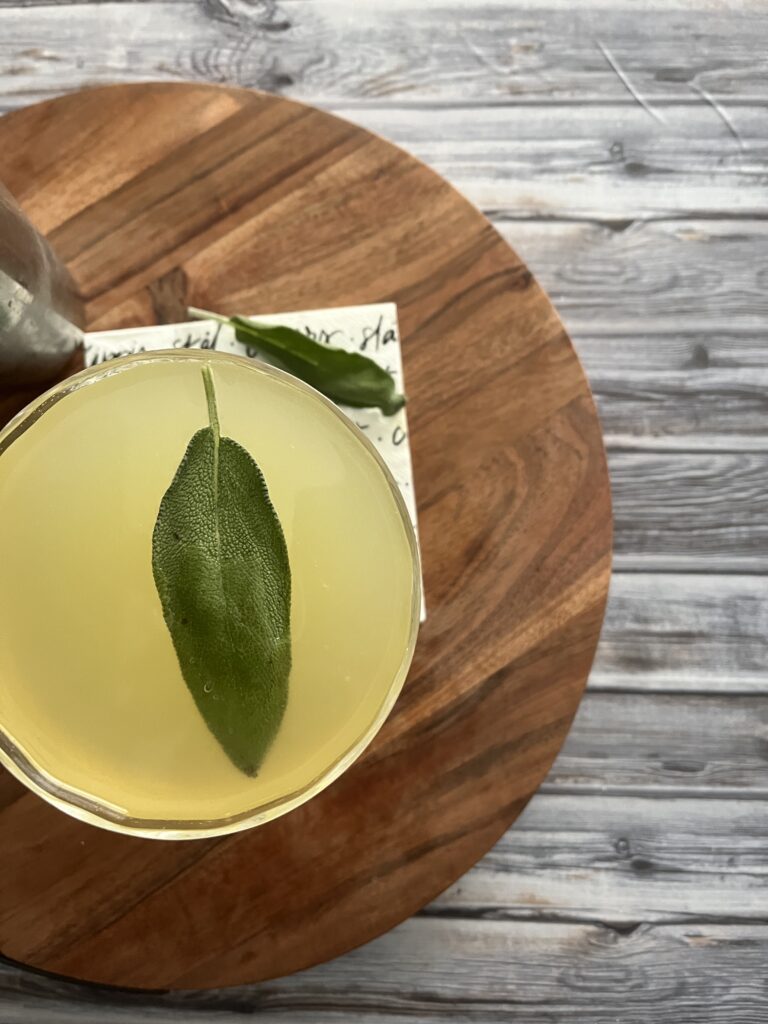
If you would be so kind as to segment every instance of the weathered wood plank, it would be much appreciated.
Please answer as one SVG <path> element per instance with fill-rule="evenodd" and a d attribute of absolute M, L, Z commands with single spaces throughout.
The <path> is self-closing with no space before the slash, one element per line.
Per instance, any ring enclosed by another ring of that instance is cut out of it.
<path fill-rule="evenodd" d="M 611 226 L 577 222 L 517 221 L 498 225 L 507 239 L 521 253 L 549 293 L 570 330 L 595 392 L 608 445 L 623 447 L 675 447 L 768 450 L 768 347 L 765 340 L 768 315 L 765 281 L 768 270 L 768 223 L 725 221 L 622 222 Z"/>
<path fill-rule="evenodd" d="M 499 922 L 445 923 L 441 930 L 428 931 L 425 924 L 415 921 L 407 931 L 393 934 L 375 950 L 372 962 L 355 953 L 347 960 L 293 980 L 290 998 L 281 985 L 268 986 L 260 1002 L 268 1022 L 275 1011 L 292 1007 L 299 1015 L 291 1020 L 311 1021 L 305 1000 L 314 999 L 324 1011 L 337 1006 L 328 989 L 348 991 L 348 1006 L 358 1002 L 363 972 L 370 964 L 373 990 L 363 1004 L 375 1019 L 398 1024 L 410 1020 L 546 1022 L 572 1020 L 634 1024 L 661 1022 L 741 1021 L 755 1024 L 768 1018 L 768 998 L 760 967 L 766 944 L 765 927 L 755 925 L 741 930 L 706 926 L 681 926 L 663 929 L 642 929 L 628 935 L 580 926 L 516 926 L 513 930 Z"/>
<path fill-rule="evenodd" d="M 483 921 L 445 921 L 416 918 L 372 944 L 330 964 L 256 988 L 190 994 L 182 999 L 158 996 L 152 1005 L 133 995 L 73 992 L 53 980 L 31 976 L 17 979 L 8 968 L 0 976 L 5 987 L 18 985 L 17 993 L 0 1001 L 3 1024 L 73 1024 L 109 1020 L 121 1024 L 198 1021 L 202 1024 L 243 1020 L 243 1014 L 253 1013 L 262 1024 L 334 1024 L 352 1019 L 363 1024 L 411 1024 L 415 1021 L 476 1024 L 507 1021 L 517 1024 L 553 1024 L 564 1020 L 596 1024 L 703 1024 L 764 1024 L 768 1019 L 768 992 L 763 971 L 768 951 L 768 926 L 756 923 L 733 926 L 703 923 L 645 926 L 625 932 L 589 924 Z"/>
<path fill-rule="evenodd" d="M 572 796 L 542 792 L 536 796 L 514 827 L 479 864 L 423 912 L 429 914 L 588 920 L 614 924 L 704 917 L 768 921 L 768 875 L 766 802 L 759 800 L 658 799 L 627 796 Z"/>
<path fill-rule="evenodd" d="M 310 0 L 284 0 L 280 4 L 231 0 L 91 3 L 58 5 L 46 0 L 1 1 L 0 11 L 0 82 L 17 98 L 36 99 L 89 82 L 102 82 L 129 75 L 134 78 L 194 77 L 267 88 L 317 103 L 360 101 L 415 102 L 596 101 L 632 101 L 631 87 L 647 104 L 677 102 L 729 104 L 735 100 L 764 101 L 768 93 L 762 49 L 755 42 L 768 33 L 768 16 L 761 6 L 716 9 L 703 2 L 685 4 L 687 17 L 667 4 L 645 18 L 614 4 L 587 2 L 570 9 L 562 3 L 529 3 L 515 7 L 501 0 L 486 0 L 469 8 L 458 0 L 426 3 L 421 0 L 362 5 L 351 0 L 315 3 Z M 129 43 L 151 16 L 152 32 L 142 34 L 139 48 Z M 12 18 L 7 12 L 24 7 L 24 18 Z"/>
<path fill-rule="evenodd" d="M 768 453 L 731 454 L 717 453 L 631 452 L 614 451 L 608 454 L 614 502 L 614 566 L 619 570 L 755 573 L 768 571 L 768 519 L 765 514 L 765 496 L 768 491 Z"/>
<path fill-rule="evenodd" d="M 546 782 L 547 792 L 607 792 L 662 794 L 674 792 L 703 795 L 747 795 L 768 799 L 768 695 L 736 696 L 725 694 L 715 696 L 587 692 L 568 738 Z"/>
<path fill-rule="evenodd" d="M 595 338 L 574 335 L 574 343 L 584 364 L 598 406 L 605 442 L 609 449 L 660 450 L 671 449 L 706 452 L 768 452 L 766 420 L 768 413 L 768 367 L 754 365 L 768 350 L 762 337 L 740 338 L 696 334 L 676 336 Z M 655 368 L 652 357 L 647 367 L 639 368 L 649 350 L 668 354 L 669 361 L 688 358 L 688 368 L 670 369 Z M 744 362 L 740 366 L 719 362 L 721 358 Z M 615 352 L 614 366 L 608 350 Z"/>
<path fill-rule="evenodd" d="M 707 367 L 709 340 L 692 340 L 691 369 L 678 371 L 610 369 L 590 367 L 589 345 L 583 345 L 577 336 L 575 343 L 578 352 L 586 350 L 584 363 L 597 402 L 606 445 L 614 449 L 660 451 L 671 449 L 705 452 L 768 452 L 768 368 L 746 369 Z M 620 339 L 615 347 L 630 345 L 634 339 Z M 667 338 L 656 338 L 658 346 L 662 348 Z"/>
<path fill-rule="evenodd" d="M 764 111 L 760 106 L 734 105 L 732 118 L 739 127 L 741 146 L 707 107 L 666 106 L 662 125 L 639 106 L 586 105 L 579 107 L 578 117 L 568 105 L 518 105 L 478 108 L 469 115 L 465 109 L 361 108 L 336 107 L 337 112 L 401 144 L 435 168 L 485 211 L 508 217 L 559 216 L 626 219 L 672 215 L 677 218 L 713 213 L 754 217 L 765 215 L 768 150 Z"/>
<path fill-rule="evenodd" d="M 607 224 L 560 221 L 517 221 L 497 223 L 497 227 L 537 276 L 575 335 L 616 337 L 664 334 L 665 343 L 651 337 L 642 348 L 642 359 L 658 370 L 689 370 L 702 364 L 691 360 L 691 335 L 712 338 L 708 366 L 768 368 L 768 347 L 765 343 L 765 330 L 768 323 L 768 221 L 720 220 L 620 221 Z M 610 367 L 637 370 L 643 367 L 638 354 L 628 345 L 610 349 Z"/>
<path fill-rule="evenodd" d="M 590 374 L 607 376 L 611 372 L 625 374 L 645 372 L 659 376 L 666 373 L 687 373 L 696 379 L 706 379 L 706 374 L 695 372 L 707 369 L 721 374 L 724 387 L 732 380 L 725 374 L 734 373 L 733 382 L 738 385 L 740 374 L 756 376 L 768 369 L 768 349 L 764 329 L 737 333 L 722 328 L 711 331 L 701 330 L 694 325 L 689 332 L 682 327 L 671 335 L 662 332 L 622 333 L 608 329 L 603 333 L 594 333 L 578 326 L 574 332 L 580 356 Z M 644 324 L 639 319 L 638 326 L 643 331 Z M 572 316 L 566 314 L 569 324 Z"/>
<path fill-rule="evenodd" d="M 670 691 L 695 693 L 718 692 L 729 694 L 768 693 L 768 664 L 766 660 L 766 639 L 768 635 L 768 582 L 761 576 L 711 576 L 616 572 L 612 578 L 608 609 L 594 667 L 590 675 L 590 690 Z"/>
<path fill-rule="evenodd" d="M 595 392 L 608 445 L 622 447 L 768 450 L 768 374 L 768 300 L 764 283 L 768 276 L 768 222 L 704 221 L 621 222 L 613 225 L 560 221 L 517 221 L 498 225 L 509 242 L 520 252 L 553 299 L 573 337 Z"/>

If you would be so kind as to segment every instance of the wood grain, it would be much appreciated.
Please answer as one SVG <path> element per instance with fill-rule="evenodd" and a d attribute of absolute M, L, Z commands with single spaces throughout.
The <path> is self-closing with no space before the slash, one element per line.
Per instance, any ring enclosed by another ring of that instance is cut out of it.
<path fill-rule="evenodd" d="M 712 346 L 710 366 L 724 368 L 752 365 L 768 366 L 768 350 L 756 343 L 768 317 L 768 296 L 765 285 L 768 268 L 768 221 L 730 218 L 698 219 L 575 221 L 497 221 L 499 229 L 543 283 L 576 337 L 604 338 L 604 357 L 610 353 L 612 369 L 654 370 L 694 368 L 687 350 L 693 335 L 709 339 Z M 624 339 L 661 334 L 670 340 L 665 344 L 647 344 L 636 353 Z M 742 363 L 736 341 L 741 337 L 744 348 Z"/>
<path fill-rule="evenodd" d="M 616 572 L 612 579 L 607 613 L 596 660 L 590 676 L 589 689 L 638 693 L 668 692 L 745 694 L 756 693 L 768 694 L 765 648 L 768 631 L 768 588 L 764 577 L 723 575 Z"/>
<path fill-rule="evenodd" d="M 765 769 L 768 752 L 768 703 L 764 693 L 736 696 L 729 691 L 711 695 L 655 694 L 639 702 L 635 693 L 587 693 L 581 705 L 574 728 L 547 779 L 547 792 L 595 791 L 667 795 L 686 794 L 768 798 L 768 774 Z"/>
<path fill-rule="evenodd" d="M 608 928 L 579 925 L 519 925 L 512 930 L 502 922 L 442 922 L 442 927 L 419 921 L 393 935 L 368 962 L 375 984 L 369 1004 L 387 1024 L 416 1019 L 487 1021 L 508 1019 L 539 1024 L 560 1019 L 629 1024 L 657 1024 L 673 1018 L 693 1023 L 709 1018 L 709 1007 L 718 1003 L 723 1020 L 737 1007 L 741 1008 L 730 1019 L 761 1022 L 766 1019 L 766 990 L 758 978 L 766 944 L 765 926 L 757 924 L 739 929 L 695 924 L 639 929 L 626 935 Z M 278 985 L 260 993 L 257 1005 L 267 1020 L 276 1020 L 279 1011 L 291 1013 L 290 1019 L 302 1022 L 315 1019 L 303 1009 L 313 999 L 325 1013 L 356 1004 L 355 977 L 359 980 L 360 956 L 353 956 L 305 978 L 284 996 Z M 384 970 L 390 955 L 397 960 L 406 994 Z M 323 1000 L 323 992 L 332 986 L 339 993 L 330 1005 Z M 455 980 L 472 975 L 468 989 Z M 514 965 L 525 961 L 527 972 L 519 972 Z M 430 947 L 425 946 L 426 935 L 434 935 Z"/>
<path fill-rule="evenodd" d="M 483 217 L 436 175 L 401 151 L 342 120 L 284 101 L 235 90 L 157 85 L 93 91 L 13 114 L 0 122 L 0 176 L 42 224 L 75 278 L 91 322 L 122 323 L 127 316 L 153 318 L 171 280 L 176 301 L 180 281 L 192 303 L 225 311 L 333 306 L 376 300 L 397 301 L 402 327 L 429 614 L 403 700 L 364 759 L 325 793 L 285 818 L 220 842 L 163 844 L 115 836 L 82 826 L 27 795 L 0 810 L 0 949 L 15 959 L 66 975 L 129 986 L 177 988 L 233 984 L 280 975 L 345 951 L 412 914 L 471 865 L 519 813 L 550 766 L 570 724 L 593 656 L 606 595 L 610 555 L 610 501 L 599 429 L 586 381 L 562 326 L 529 272 Z"/>
<path fill-rule="evenodd" d="M 549 1024 L 560 1019 L 590 1024 L 667 1024 L 671 1018 L 683 1024 L 699 1024 L 703 1021 L 761 1024 L 768 1020 L 768 998 L 762 976 L 768 949 L 768 926 L 755 922 L 732 925 L 694 921 L 668 925 L 613 928 L 590 923 L 518 922 L 483 920 L 438 920 L 415 918 L 367 948 L 298 976 L 251 989 L 231 989 L 223 992 L 154 997 L 150 1006 L 144 997 L 79 988 L 29 974 L 22 980 L 4 1018 L 9 1024 L 59 1024 L 111 1020 L 121 1024 L 165 1024 L 195 1021 L 204 1024 L 235 1024 L 251 1013 L 266 1024 L 334 1024 L 347 1019 L 376 1021 L 385 1024 L 412 1024 L 413 1020 L 453 1024 L 457 1019 L 475 1024 L 508 1020 L 520 1024 Z"/>
<path fill-rule="evenodd" d="M 335 104 L 335 112 L 387 137 L 393 137 L 444 175 L 485 212 L 509 219 L 528 219 L 532 216 L 616 220 L 712 215 L 751 218 L 764 217 L 764 169 L 768 154 L 762 104 L 733 105 L 730 116 L 739 129 L 741 146 L 706 103 L 666 105 L 662 125 L 634 100 L 628 103 L 584 105 L 575 117 L 572 104 L 515 104 L 474 108 L 470 117 L 462 106 L 439 109 L 392 106 L 359 107 Z M 553 157 L 552 140 L 557 139 L 557 152 Z"/>
<path fill-rule="evenodd" d="M 423 912 L 426 916 L 452 919 L 587 921 L 627 931 L 630 925 L 714 919 L 764 923 L 768 914 L 768 867 L 764 855 L 766 828 L 762 802 L 751 799 L 724 799 L 598 794 L 596 787 L 576 800 L 571 794 L 539 793 L 515 826 L 467 877 L 459 881 Z"/>
<path fill-rule="evenodd" d="M 622 4 L 586 1 L 575 6 L 559 3 L 509 5 L 505 0 L 486 0 L 469 8 L 460 0 L 407 0 L 385 5 L 361 5 L 348 0 L 285 0 L 281 4 L 238 0 L 125 0 L 121 2 L 52 4 L 46 0 L 4 0 L 0 5 L 0 73 L 5 103 L 29 103 L 83 84 L 83 58 L 87 58 L 89 82 L 106 85 L 122 74 L 137 79 L 205 79 L 258 88 L 317 103 L 387 103 L 633 102 L 616 66 L 648 103 L 703 102 L 699 89 L 723 102 L 764 102 L 768 97 L 764 61 L 755 41 L 768 33 L 768 17 L 760 2 L 741 3 L 736 11 L 699 3 L 657 5 L 649 17 Z M 125 42 L 150 23 L 153 31 L 141 33 L 141 45 L 128 50 Z M 98 42 L 90 33 L 98 22 Z"/>
<path fill-rule="evenodd" d="M 763 221 L 717 220 L 624 221 L 603 223 L 535 221 L 499 222 L 501 233 L 515 244 L 566 319 L 595 394 L 608 447 L 701 450 L 767 450 L 765 420 L 768 383 L 768 347 L 765 343 L 768 234 Z"/>
<path fill-rule="evenodd" d="M 727 117 L 733 131 L 700 95 L 662 106 L 660 123 L 622 89 L 622 95 L 616 101 L 583 105 L 575 118 L 573 103 L 513 103 L 474 107 L 470 117 L 465 106 L 353 104 L 338 100 L 333 103 L 334 112 L 388 138 L 393 138 L 446 177 L 483 211 L 510 219 L 528 219 L 534 216 L 613 220 L 724 215 L 748 219 L 765 217 L 763 168 L 768 157 L 763 102 L 729 102 Z M 552 139 L 558 142 L 557 159 L 551 159 Z M 58 17 L 69 16 L 70 6 L 61 9 Z M 22 90 L 19 104 L 32 98 Z M 121 10 L 119 3 L 104 8 Z M 72 83 L 83 83 L 80 75 Z"/>
<path fill-rule="evenodd" d="M 768 523 L 764 515 L 766 489 L 768 485 L 768 453 L 687 452 L 682 459 L 669 452 L 615 452 L 610 455 L 610 471 L 615 494 L 616 564 L 618 568 L 646 571 L 698 569 L 698 571 L 764 573 L 768 567 Z"/>
<path fill-rule="evenodd" d="M 733 455 L 758 451 L 751 464 L 757 469 L 768 448 L 765 426 L 768 369 L 707 367 L 710 349 L 709 338 L 690 339 L 691 368 L 673 371 L 643 370 L 635 372 L 620 369 L 593 371 L 591 377 L 608 447 L 617 450 L 628 451 L 685 452 L 700 458 L 710 452 Z M 675 346 L 680 337 L 656 338 L 656 347 Z M 640 343 L 644 339 L 627 339 Z M 579 351 L 589 347 L 581 344 Z"/>

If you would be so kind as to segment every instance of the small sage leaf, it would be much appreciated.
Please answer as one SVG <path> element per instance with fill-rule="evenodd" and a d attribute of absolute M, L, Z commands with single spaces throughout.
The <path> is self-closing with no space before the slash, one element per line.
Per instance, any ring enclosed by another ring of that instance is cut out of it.
<path fill-rule="evenodd" d="M 299 331 L 285 326 L 269 326 L 238 316 L 227 318 L 200 309 L 190 308 L 190 314 L 196 317 L 216 319 L 231 326 L 235 331 L 237 340 L 260 351 L 285 370 L 309 384 L 333 401 L 355 407 L 379 407 L 387 416 L 395 413 L 405 405 L 405 397 L 397 393 L 394 377 L 374 361 L 359 353 L 353 353 L 316 342 Z"/>
<path fill-rule="evenodd" d="M 164 615 L 184 679 L 208 727 L 234 765 L 248 775 L 256 774 L 279 728 L 286 708 L 291 660 L 290 620 L 291 576 L 285 539 L 262 473 L 250 454 L 232 439 L 220 436 L 212 372 L 207 365 L 203 370 L 210 425 L 196 432 L 160 505 L 153 536 L 153 572 Z"/>
<path fill-rule="evenodd" d="M 288 327 L 261 325 L 241 317 L 232 317 L 231 322 L 239 342 L 252 345 L 267 355 L 284 369 L 303 380 L 334 401 L 354 407 L 378 407 L 387 415 L 392 415 L 405 405 L 404 397 L 396 393 L 394 379 L 389 373 L 368 357 L 318 343 L 301 332 Z"/>

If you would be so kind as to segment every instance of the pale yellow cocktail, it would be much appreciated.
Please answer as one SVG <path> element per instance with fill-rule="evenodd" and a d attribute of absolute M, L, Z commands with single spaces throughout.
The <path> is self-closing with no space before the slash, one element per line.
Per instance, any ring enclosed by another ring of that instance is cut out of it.
<path fill-rule="evenodd" d="M 323 788 L 358 755 L 382 722 L 403 684 L 415 642 L 420 598 L 419 572 L 413 532 L 396 486 L 372 448 L 332 404 L 293 378 L 248 360 L 207 352 L 130 357 L 83 373 L 40 400 L 0 434 L 0 759 L 11 771 L 64 810 L 107 827 L 172 838 L 234 830 L 281 814 Z M 284 532 L 292 571 L 292 660 L 287 708 L 275 740 L 255 778 L 238 771 L 211 734 L 184 683 L 153 578 L 151 542 L 159 505 L 192 435 L 207 422 L 200 370 L 204 364 L 213 369 L 222 432 L 236 439 L 260 465 Z"/>

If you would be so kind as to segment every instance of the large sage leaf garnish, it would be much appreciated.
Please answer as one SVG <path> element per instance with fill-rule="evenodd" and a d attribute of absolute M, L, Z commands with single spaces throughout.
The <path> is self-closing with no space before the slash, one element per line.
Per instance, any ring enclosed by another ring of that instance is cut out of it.
<path fill-rule="evenodd" d="M 235 766 L 248 775 L 256 774 L 280 726 L 286 708 L 291 657 L 290 621 L 291 577 L 285 538 L 261 471 L 249 453 L 231 438 L 221 437 L 212 370 L 209 365 L 202 368 L 210 424 L 194 434 L 160 506 L 153 534 L 153 573 L 163 612 L 185 681 L 209 729 Z"/>
<path fill-rule="evenodd" d="M 354 407 L 379 407 L 387 416 L 396 413 L 405 403 L 405 397 L 397 393 L 393 376 L 366 356 L 316 342 L 299 331 L 285 326 L 270 326 L 239 316 L 228 318 L 192 306 L 188 313 L 196 318 L 217 320 L 234 328 L 238 341 L 259 351 L 279 366 L 312 386 L 335 402 Z"/>

